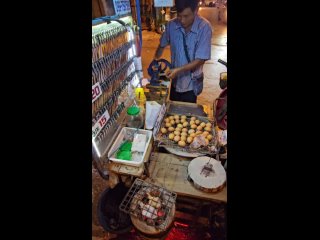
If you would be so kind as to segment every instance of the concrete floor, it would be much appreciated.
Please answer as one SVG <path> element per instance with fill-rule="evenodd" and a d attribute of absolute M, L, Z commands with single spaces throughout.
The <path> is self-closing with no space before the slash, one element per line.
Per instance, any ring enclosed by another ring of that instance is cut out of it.
<path fill-rule="evenodd" d="M 210 19 L 214 29 L 212 41 L 211 55 L 211 59 L 206 62 L 204 66 L 204 89 L 202 93 L 198 98 L 198 104 L 204 104 L 211 105 L 216 98 L 217 98 L 221 91 L 219 87 L 219 82 L 220 72 L 224 72 L 227 71 L 226 67 L 216 61 L 220 59 L 227 61 L 227 26 L 224 24 L 218 24 Z M 92 209 L 92 240 L 104 240 L 113 238 L 114 235 L 107 235 L 103 229 L 99 224 L 97 216 L 97 203 L 101 192 L 109 185 L 107 181 L 102 179 L 98 173 L 98 172 L 93 169 L 92 174 L 92 202 L 93 200 Z M 159 42 L 160 35 L 156 33 L 145 30 L 143 33 L 142 60 L 143 69 L 145 78 L 149 78 L 147 73 L 147 69 L 152 59 Z M 162 57 L 170 61 L 170 52 L 169 48 L 166 48 Z M 209 16 L 206 16 L 207 12 L 203 12 L 202 16 L 209 18 Z"/>

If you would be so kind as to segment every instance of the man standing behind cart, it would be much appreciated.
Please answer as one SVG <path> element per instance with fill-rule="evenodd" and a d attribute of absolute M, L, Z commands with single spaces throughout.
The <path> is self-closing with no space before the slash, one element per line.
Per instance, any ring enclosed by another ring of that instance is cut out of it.
<path fill-rule="evenodd" d="M 178 101 L 196 103 L 197 97 L 203 90 L 203 63 L 211 58 L 211 43 L 212 31 L 211 24 L 205 19 L 198 15 L 198 0 L 176 0 L 177 18 L 171 20 L 167 23 L 165 31 L 161 36 L 160 43 L 156 51 L 154 58 L 159 59 L 163 52 L 164 47 L 170 45 L 172 69 L 167 72 L 167 77 L 172 79 L 170 94 L 170 100 L 174 101 Z"/>

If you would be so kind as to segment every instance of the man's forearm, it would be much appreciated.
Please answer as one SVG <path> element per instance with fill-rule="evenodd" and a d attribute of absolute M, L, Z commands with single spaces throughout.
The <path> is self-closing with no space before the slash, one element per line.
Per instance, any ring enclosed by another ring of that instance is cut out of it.
<path fill-rule="evenodd" d="M 155 53 L 154 57 L 155 59 L 159 59 L 162 55 L 164 48 L 160 47 L 160 45 L 159 45 Z"/>
<path fill-rule="evenodd" d="M 196 59 L 195 60 L 179 68 L 179 72 L 191 71 L 195 69 L 204 64 L 205 61 L 204 60 Z"/>

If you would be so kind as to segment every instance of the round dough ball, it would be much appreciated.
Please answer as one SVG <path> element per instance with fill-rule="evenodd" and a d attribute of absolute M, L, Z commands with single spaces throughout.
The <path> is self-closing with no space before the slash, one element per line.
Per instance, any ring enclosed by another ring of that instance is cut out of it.
<path fill-rule="evenodd" d="M 206 122 L 206 127 L 212 127 L 212 125 L 209 121 L 207 124 Z"/>
<path fill-rule="evenodd" d="M 184 140 L 183 142 L 182 140 L 178 142 L 178 145 L 182 147 L 185 147 L 186 144 Z"/>
<path fill-rule="evenodd" d="M 186 132 L 187 134 L 188 130 L 187 128 L 184 128 L 183 127 L 182 132 Z"/>
<path fill-rule="evenodd" d="M 175 121 L 173 120 L 171 120 L 170 123 L 171 125 L 175 125 Z"/>
<path fill-rule="evenodd" d="M 170 120 L 169 118 L 165 118 L 165 120 L 164 120 L 167 124 L 168 122 L 169 124 Z"/>
<path fill-rule="evenodd" d="M 177 128 L 176 126 L 175 131 L 177 131 L 181 132 L 182 129 L 178 127 Z"/>
<path fill-rule="evenodd" d="M 183 132 L 182 131 L 181 136 L 187 136 L 189 135 L 185 132 Z"/>
<path fill-rule="evenodd" d="M 214 137 L 210 134 L 206 136 L 206 139 L 210 140 L 209 141 Z"/>
<path fill-rule="evenodd" d="M 187 118 L 184 114 L 183 116 L 182 114 L 181 119 L 186 119 Z"/>
<path fill-rule="evenodd" d="M 169 134 L 169 139 L 172 140 L 174 139 L 175 135 L 172 133 Z"/>
<path fill-rule="evenodd" d="M 180 136 L 180 131 L 174 131 L 174 135 L 179 136 Z"/>
<path fill-rule="evenodd" d="M 200 120 L 195 120 L 195 124 L 199 125 L 200 124 Z"/>
<path fill-rule="evenodd" d="M 177 136 L 177 134 L 174 138 L 175 143 L 176 142 L 180 141 L 180 136 Z"/>
<path fill-rule="evenodd" d="M 198 126 L 197 129 L 198 131 L 202 131 L 203 128 L 200 126 Z"/>
<path fill-rule="evenodd" d="M 169 119 L 172 120 L 175 118 L 172 116 L 170 116 Z"/>
<path fill-rule="evenodd" d="M 167 129 L 165 128 L 161 128 L 161 131 L 163 134 L 167 133 Z"/>
<path fill-rule="evenodd" d="M 204 122 L 203 121 L 200 125 L 202 128 L 206 127 L 206 123 Z"/>
<path fill-rule="evenodd" d="M 180 118 L 179 115 L 174 115 L 174 119 L 179 119 Z"/>
<path fill-rule="evenodd" d="M 211 127 L 205 127 L 204 130 L 210 132 L 212 131 Z"/>
<path fill-rule="evenodd" d="M 191 127 L 192 129 L 196 129 L 198 127 L 196 126 L 198 125 L 195 124 L 191 125 Z"/>
<path fill-rule="evenodd" d="M 168 128 L 172 126 L 170 123 L 166 123 L 165 126 Z"/>
<path fill-rule="evenodd" d="M 190 136 L 190 137 L 187 138 L 187 142 L 190 143 L 192 143 L 193 139 L 194 138 Z"/>
<path fill-rule="evenodd" d="M 175 129 L 173 127 L 169 127 L 168 130 L 169 132 L 173 132 Z"/>
<path fill-rule="evenodd" d="M 182 129 L 183 127 L 183 125 L 179 123 L 177 126 L 177 127 Z"/>
<path fill-rule="evenodd" d="M 201 134 L 205 137 L 207 137 L 209 134 L 209 132 L 205 131 Z"/>
<path fill-rule="evenodd" d="M 180 139 L 180 141 L 184 141 L 184 143 L 187 139 L 187 137 L 185 136 L 181 136 Z"/>
<path fill-rule="evenodd" d="M 184 126 L 182 127 L 187 127 L 189 125 L 188 122 L 184 122 L 182 125 Z"/>
<path fill-rule="evenodd" d="M 186 122 L 186 119 L 181 119 L 180 121 L 182 124 Z"/>
<path fill-rule="evenodd" d="M 196 123 L 194 122 L 196 121 L 191 120 L 190 122 L 190 126 Z"/>
<path fill-rule="evenodd" d="M 196 119 L 196 117 L 191 117 L 191 121 L 195 121 Z"/>
<path fill-rule="evenodd" d="M 191 129 L 187 132 L 190 134 L 195 133 L 195 130 L 193 129 Z"/>
<path fill-rule="evenodd" d="M 191 133 L 189 136 L 193 138 L 197 135 L 195 133 Z"/>

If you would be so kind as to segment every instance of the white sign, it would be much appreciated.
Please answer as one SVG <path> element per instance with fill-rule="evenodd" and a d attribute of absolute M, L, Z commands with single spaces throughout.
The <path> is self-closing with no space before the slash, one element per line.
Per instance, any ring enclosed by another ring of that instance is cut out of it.
<path fill-rule="evenodd" d="M 92 128 L 92 137 L 93 139 L 98 135 L 101 130 L 106 124 L 108 120 L 110 117 L 110 116 L 107 110 L 103 113 L 103 114 L 95 124 Z"/>
<path fill-rule="evenodd" d="M 100 96 L 102 94 L 102 90 L 99 82 L 95 84 L 92 87 L 92 103 L 96 101 Z"/>
<path fill-rule="evenodd" d="M 124 15 L 130 13 L 131 13 L 131 11 L 130 0 L 113 0 L 114 2 L 114 8 L 117 16 L 118 15 Z"/>
<path fill-rule="evenodd" d="M 173 7 L 173 0 L 154 0 L 154 6 L 157 7 Z"/>
<path fill-rule="evenodd" d="M 161 125 L 162 120 L 166 111 L 166 108 L 165 103 L 164 103 L 161 108 L 159 113 L 158 117 L 154 126 L 153 133 L 154 139 L 156 139 L 156 135 L 158 132 Z"/>

